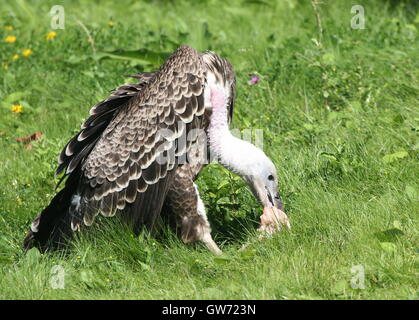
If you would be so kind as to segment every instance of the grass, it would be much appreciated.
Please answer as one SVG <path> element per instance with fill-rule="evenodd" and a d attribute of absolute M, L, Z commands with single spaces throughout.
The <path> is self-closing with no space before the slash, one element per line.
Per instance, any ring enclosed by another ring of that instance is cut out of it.
<path fill-rule="evenodd" d="M 0 10 L 0 299 L 344 299 L 418 299 L 418 118 L 419 70 L 418 41 L 419 15 L 413 1 L 324 1 L 318 8 L 324 33 L 320 42 L 315 13 L 309 1 L 197 1 L 107 1 L 100 4 L 85 0 L 63 2 L 66 17 L 64 30 L 57 30 L 56 38 L 45 40 L 51 30 L 49 10 L 57 1 L 21 1 L 5 1 Z M 91 106 L 106 96 L 109 90 L 126 81 L 121 75 L 155 69 L 179 44 L 188 44 L 201 51 L 211 49 L 229 59 L 237 72 L 238 92 L 233 127 L 241 129 L 263 129 L 265 151 L 278 167 L 281 194 L 292 222 L 293 229 L 262 241 L 257 240 L 256 228 L 261 209 L 243 182 L 217 165 L 207 167 L 198 181 L 215 235 L 225 254 L 217 259 L 200 245 L 184 245 L 170 230 L 155 238 L 145 234 L 135 237 L 119 221 L 102 219 L 92 230 L 77 240 L 68 252 L 42 255 L 34 249 L 26 255 L 21 251 L 21 242 L 32 220 L 51 200 L 57 180 L 53 174 L 60 149 L 77 130 Z M 365 7 L 366 29 L 357 30 L 350 28 L 351 6 L 359 3 Z M 50 284 L 57 272 L 56 264 L 65 271 L 65 289 L 53 289 Z M 42 139 L 31 143 L 30 151 L 15 139 L 42 131 Z M 358 269 L 365 271 L 364 289 L 353 289 L 350 284 Z M 261 82 L 249 87 L 250 71 L 260 76 Z M 23 113 L 12 113 L 12 105 L 22 105 Z M 9 34 L 17 37 L 14 43 L 4 41 Z M 26 48 L 33 51 L 27 58 L 21 54 Z M 88 30 L 94 42 L 90 42 L 81 24 Z M 247 251 L 237 251 L 245 242 L 249 245 Z"/>

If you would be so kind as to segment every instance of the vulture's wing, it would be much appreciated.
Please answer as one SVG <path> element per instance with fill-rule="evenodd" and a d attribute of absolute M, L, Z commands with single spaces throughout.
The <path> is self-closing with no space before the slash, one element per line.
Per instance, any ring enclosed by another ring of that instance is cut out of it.
<path fill-rule="evenodd" d="M 58 159 L 59 165 L 56 171 L 56 175 L 60 174 L 66 168 L 66 173 L 63 178 L 72 173 L 77 166 L 83 161 L 92 149 L 106 128 L 110 123 L 118 110 L 123 107 L 126 103 L 139 93 L 150 80 L 154 76 L 155 72 L 146 72 L 133 75 L 127 75 L 127 77 L 140 79 L 140 83 L 135 83 L 125 84 L 111 91 L 111 96 L 95 105 L 90 111 L 90 117 L 82 124 L 81 129 L 67 144 L 63 149 Z"/>
<path fill-rule="evenodd" d="M 82 173 L 76 195 L 73 196 L 70 209 L 72 217 L 72 229 L 78 229 L 82 220 L 87 225 L 91 224 L 98 213 L 108 216 L 114 215 L 117 210 L 123 210 L 125 215 L 129 216 L 135 225 L 145 224 L 151 227 L 161 208 L 175 169 L 181 157 L 185 156 L 194 139 L 188 136 L 192 129 L 202 129 L 203 118 L 205 107 L 204 95 L 205 75 L 205 66 L 199 53 L 190 47 L 182 47 L 175 51 L 159 70 L 153 74 L 140 90 L 112 115 L 112 119 L 101 134 L 93 143 L 82 143 L 90 136 L 93 142 L 95 134 L 89 135 L 89 125 L 64 150 L 65 156 L 72 157 L 66 166 L 62 166 L 60 170 L 66 167 L 69 174 L 80 164 Z M 95 124 L 93 128 L 99 127 L 102 117 L 106 119 L 107 111 L 101 111 L 100 105 L 94 109 L 92 117 L 95 117 L 95 110 L 102 114 L 87 124 Z M 180 137 L 188 137 L 186 143 L 180 143 Z M 88 157 L 81 161 L 87 153 Z M 133 91 L 127 88 L 128 93 Z M 123 99 L 119 95 L 117 99 Z"/>

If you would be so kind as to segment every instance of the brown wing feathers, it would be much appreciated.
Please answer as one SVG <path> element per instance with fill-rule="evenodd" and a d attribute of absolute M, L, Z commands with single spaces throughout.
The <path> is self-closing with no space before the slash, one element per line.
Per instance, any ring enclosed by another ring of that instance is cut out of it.
<path fill-rule="evenodd" d="M 64 148 L 58 159 L 59 165 L 56 171 L 57 176 L 66 168 L 66 174 L 70 174 L 77 166 L 89 153 L 92 149 L 104 130 L 109 124 L 118 110 L 141 90 L 154 75 L 154 71 L 142 74 L 134 75 L 129 76 L 141 79 L 140 83 L 134 84 L 123 85 L 112 91 L 112 95 L 108 98 L 94 106 L 90 111 L 90 116 L 83 124 L 79 133 L 70 140 Z"/>
<path fill-rule="evenodd" d="M 122 106 L 101 134 L 90 153 L 82 165 L 83 179 L 78 190 L 81 200 L 81 204 L 73 220 L 75 229 L 82 219 L 89 226 L 99 212 L 106 216 L 115 214 L 116 209 L 126 211 L 135 225 L 145 223 L 151 226 L 160 210 L 172 178 L 171 171 L 177 167 L 177 161 L 161 163 L 156 159 L 165 152 L 174 152 L 178 158 L 185 154 L 193 141 L 187 141 L 182 145 L 180 136 L 188 134 L 192 129 L 201 128 L 204 109 L 203 88 L 205 80 L 203 63 L 199 54 L 190 47 L 180 47 L 141 89 L 141 93 L 136 95 Z M 170 129 L 173 135 L 162 136 L 159 129 Z M 70 141 L 68 149 L 74 150 Z M 108 112 L 104 106 L 102 112 Z M 99 105 L 94 111 L 103 107 Z"/>
<path fill-rule="evenodd" d="M 185 155 L 195 142 L 197 135 L 192 139 L 186 139 L 193 129 L 206 129 L 208 122 L 208 113 L 205 108 L 204 91 L 206 67 L 201 54 L 189 47 L 181 47 L 173 54 L 158 71 L 129 76 L 141 79 L 140 83 L 123 85 L 113 91 L 111 96 L 91 109 L 89 118 L 84 122 L 79 133 L 68 142 L 59 158 L 58 174 L 65 170 L 64 177 L 68 176 L 65 186 L 35 220 L 24 241 L 24 246 L 27 250 L 36 244 L 42 249 L 56 246 L 73 230 L 78 230 L 83 224 L 88 225 L 92 224 L 96 215 L 112 216 L 119 210 L 137 227 L 145 225 L 152 229 L 155 221 L 161 209 L 179 163 L 179 159 L 186 160 Z M 169 159 L 165 163 L 161 158 Z"/>

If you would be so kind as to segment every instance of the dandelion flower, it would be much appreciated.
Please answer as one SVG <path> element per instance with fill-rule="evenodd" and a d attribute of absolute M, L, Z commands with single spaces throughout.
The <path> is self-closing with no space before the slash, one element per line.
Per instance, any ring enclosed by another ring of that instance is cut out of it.
<path fill-rule="evenodd" d="M 19 59 L 19 55 L 17 54 L 16 54 L 11 58 L 14 60 L 15 60 Z"/>
<path fill-rule="evenodd" d="M 50 32 L 46 35 L 46 40 L 51 40 L 56 37 L 57 33 L 54 31 Z"/>
<path fill-rule="evenodd" d="M 107 24 L 112 27 L 114 24 L 114 22 L 112 21 L 108 21 L 108 23 Z"/>
<path fill-rule="evenodd" d="M 6 26 L 5 25 L 5 29 L 8 31 L 12 31 L 13 29 L 14 28 L 10 25 Z"/>
<path fill-rule="evenodd" d="M 12 112 L 15 113 L 22 113 L 23 111 L 23 106 L 21 105 L 13 105 L 11 109 Z"/>
<path fill-rule="evenodd" d="M 29 57 L 32 53 L 33 51 L 30 49 L 26 49 L 22 51 L 22 55 L 25 57 Z"/>
<path fill-rule="evenodd" d="M 6 37 L 5 41 L 9 43 L 14 43 L 16 40 L 16 36 L 15 36 L 10 35 Z"/>

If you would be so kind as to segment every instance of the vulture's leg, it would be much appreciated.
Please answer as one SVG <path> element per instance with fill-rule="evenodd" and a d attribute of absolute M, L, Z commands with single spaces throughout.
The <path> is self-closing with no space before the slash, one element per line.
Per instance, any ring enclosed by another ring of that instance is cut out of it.
<path fill-rule="evenodd" d="M 196 230 L 195 232 L 197 237 L 213 252 L 218 255 L 222 253 L 218 246 L 213 239 L 211 235 L 211 229 L 207 218 L 204 204 L 201 198 L 196 184 L 193 183 L 196 193 L 197 205 L 197 212 L 199 217 L 201 218 L 200 221 L 195 224 L 193 221 L 186 220 L 186 223 L 182 221 L 182 236 L 187 238 L 191 228 Z"/>
<path fill-rule="evenodd" d="M 221 254 L 222 252 L 212 238 L 211 233 L 211 229 L 206 214 L 205 208 L 202 200 L 199 195 L 199 192 L 193 180 L 194 176 L 191 172 L 191 169 L 187 163 L 177 169 L 173 182 L 168 192 L 166 199 L 165 207 L 169 209 L 171 214 L 175 216 L 177 224 L 181 230 L 181 238 L 184 243 L 190 243 L 196 241 L 202 241 L 208 248 L 210 250 L 216 254 Z"/>

